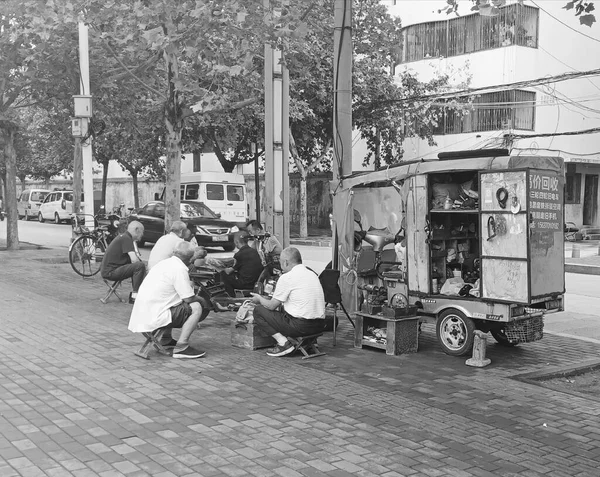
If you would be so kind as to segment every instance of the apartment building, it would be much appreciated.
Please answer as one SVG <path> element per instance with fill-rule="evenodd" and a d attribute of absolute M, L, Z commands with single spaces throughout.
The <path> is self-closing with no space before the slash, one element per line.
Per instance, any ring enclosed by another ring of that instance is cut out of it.
<path fill-rule="evenodd" d="M 491 8 L 481 14 L 470 10 L 473 3 L 467 0 L 459 0 L 459 16 L 438 12 L 445 2 L 437 0 L 399 0 L 389 6 L 391 14 L 400 16 L 404 24 L 401 62 L 396 71 L 406 68 L 418 73 L 422 80 L 431 79 L 437 72 L 449 72 L 456 80 L 471 75 L 469 87 L 479 91 L 472 98 L 472 107 L 460 113 L 446 106 L 445 101 L 467 99 L 459 93 L 449 99 L 437 101 L 436 106 L 442 109 L 442 117 L 435 131 L 435 147 L 417 138 L 406 141 L 404 160 L 435 156 L 438 152 L 466 149 L 508 147 L 512 154 L 560 156 L 566 160 L 565 220 L 581 225 L 600 225 L 598 180 L 600 173 L 600 76 L 588 72 L 600 69 L 600 26 L 582 26 L 572 12 L 562 8 L 567 1 L 548 0 L 508 2 L 491 16 Z"/>

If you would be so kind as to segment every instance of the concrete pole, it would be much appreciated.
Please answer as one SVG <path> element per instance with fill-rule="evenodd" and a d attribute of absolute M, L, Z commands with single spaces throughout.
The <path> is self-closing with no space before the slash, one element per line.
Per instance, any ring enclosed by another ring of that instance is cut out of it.
<path fill-rule="evenodd" d="M 277 236 L 284 247 L 289 246 L 289 95 L 289 78 L 287 69 L 283 63 L 283 44 L 274 49 L 268 44 L 265 44 L 265 84 L 265 202 L 266 206 L 265 215 L 265 223 L 266 231 Z M 265 10 L 271 9 L 269 0 L 263 0 Z M 274 15 L 279 14 L 275 10 Z"/>
<path fill-rule="evenodd" d="M 334 210 L 334 223 L 343 224 L 343 213 L 346 206 L 340 198 L 335 195 L 336 189 L 342 177 L 351 174 L 352 170 L 352 62 L 353 58 L 352 41 L 352 0 L 335 0 L 334 13 L 334 54 L 333 58 L 334 74 L 333 94 L 334 100 L 333 123 L 333 162 L 332 166 L 333 176 L 332 187 Z M 346 221 L 345 230 L 337 230 L 337 225 L 333 232 L 333 246 L 332 256 L 334 268 L 338 268 L 338 245 L 344 242 L 353 240 L 353 221 Z M 351 250 L 352 244 L 346 247 Z"/>
<path fill-rule="evenodd" d="M 82 143 L 82 164 L 83 182 L 84 204 L 84 213 L 90 215 L 86 215 L 86 226 L 93 227 L 94 223 L 93 219 L 94 209 L 93 179 L 92 160 L 92 137 L 90 136 L 88 140 Z M 89 58 L 88 35 L 88 27 L 83 22 L 79 22 L 79 46 L 80 68 L 80 95 L 91 95 L 89 76 Z"/>

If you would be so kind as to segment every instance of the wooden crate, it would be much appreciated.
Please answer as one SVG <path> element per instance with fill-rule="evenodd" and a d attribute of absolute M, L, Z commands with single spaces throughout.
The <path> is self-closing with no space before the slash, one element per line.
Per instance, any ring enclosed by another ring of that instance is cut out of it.
<path fill-rule="evenodd" d="M 273 347 L 277 342 L 271 337 L 265 337 L 259 334 L 256 326 L 252 323 L 239 323 L 233 320 L 230 327 L 231 331 L 231 342 L 232 346 L 254 350 L 262 348 Z"/>
<path fill-rule="evenodd" d="M 408 353 L 415 353 L 418 349 L 418 338 L 419 320 L 418 316 L 412 316 L 400 318 L 392 318 L 379 315 L 372 315 L 360 312 L 356 314 L 355 325 L 355 335 L 354 348 L 360 348 L 367 346 L 385 350 L 387 355 L 398 355 Z M 387 339 L 385 344 L 363 339 L 363 336 L 369 326 L 375 326 L 379 328 L 386 328 L 387 332 Z"/>

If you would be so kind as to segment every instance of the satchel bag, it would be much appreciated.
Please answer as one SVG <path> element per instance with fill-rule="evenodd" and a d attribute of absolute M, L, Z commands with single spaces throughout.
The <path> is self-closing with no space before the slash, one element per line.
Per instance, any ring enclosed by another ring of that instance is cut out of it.
<path fill-rule="evenodd" d="M 253 323 L 253 312 L 255 305 L 251 300 L 245 300 L 240 307 L 237 312 L 235 321 L 242 323 Z"/>

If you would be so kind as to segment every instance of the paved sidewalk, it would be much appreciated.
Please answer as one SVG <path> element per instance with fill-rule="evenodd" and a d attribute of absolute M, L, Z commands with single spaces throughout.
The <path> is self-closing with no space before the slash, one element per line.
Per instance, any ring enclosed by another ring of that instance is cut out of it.
<path fill-rule="evenodd" d="M 86 281 L 73 274 L 63 250 L 27 250 L 14 253 L 0 252 L 0 476 L 129 476 L 362 476 L 599 476 L 600 463 L 600 398 L 558 392 L 513 378 L 526 373 L 550 372 L 600 361 L 600 344 L 546 334 L 542 341 L 506 349 L 487 341 L 492 364 L 483 370 L 465 366 L 465 358 L 448 357 L 439 350 L 432 327 L 424 324 L 417 354 L 391 357 L 376 349 L 354 350 L 351 325 L 343 318 L 335 348 L 329 334 L 318 340 L 327 356 L 305 361 L 298 356 L 270 359 L 263 350 L 253 351 L 230 347 L 229 324 L 233 313 L 211 314 L 192 337 L 193 344 L 208 351 L 205 359 L 182 361 L 153 354 L 148 362 L 133 355 L 142 339 L 126 330 L 131 306 L 114 302 L 99 303 L 106 289 L 99 277 Z"/>

